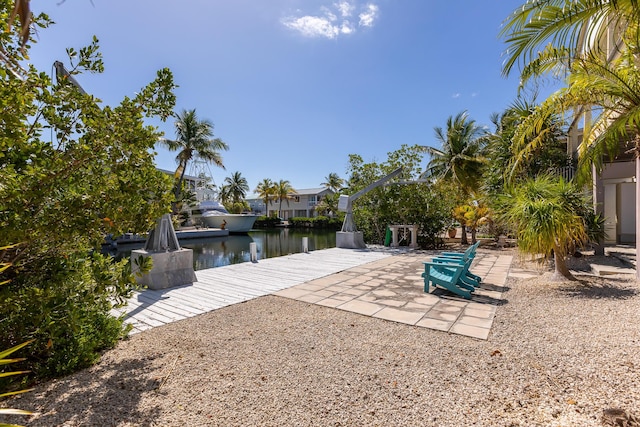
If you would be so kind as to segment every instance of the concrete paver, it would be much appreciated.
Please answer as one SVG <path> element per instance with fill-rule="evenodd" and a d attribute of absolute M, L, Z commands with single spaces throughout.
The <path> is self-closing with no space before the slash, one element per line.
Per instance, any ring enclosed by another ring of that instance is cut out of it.
<path fill-rule="evenodd" d="M 275 295 L 348 311 L 390 321 L 457 334 L 484 340 L 488 339 L 497 306 L 502 300 L 502 295 L 512 261 L 512 256 L 478 250 L 471 271 L 482 277 L 482 284 L 473 294 L 471 300 L 464 300 L 444 290 L 431 288 L 431 293 L 424 293 L 424 283 L 421 274 L 424 270 L 423 262 L 429 260 L 434 254 L 420 251 L 407 252 L 355 267 L 327 277 L 279 291 Z"/>

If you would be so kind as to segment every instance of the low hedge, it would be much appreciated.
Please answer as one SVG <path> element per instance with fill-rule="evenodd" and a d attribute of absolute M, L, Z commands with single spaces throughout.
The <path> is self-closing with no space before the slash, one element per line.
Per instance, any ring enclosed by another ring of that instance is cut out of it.
<path fill-rule="evenodd" d="M 254 228 L 273 228 L 280 224 L 281 223 L 281 219 L 276 217 L 270 216 L 261 216 L 256 219 L 256 221 L 254 224 Z"/>
<path fill-rule="evenodd" d="M 340 230 L 342 226 L 342 219 L 338 218 L 331 218 L 324 216 L 319 216 L 311 218 L 303 217 L 298 217 L 290 218 L 288 221 L 291 228 L 314 228 L 319 229 Z"/>

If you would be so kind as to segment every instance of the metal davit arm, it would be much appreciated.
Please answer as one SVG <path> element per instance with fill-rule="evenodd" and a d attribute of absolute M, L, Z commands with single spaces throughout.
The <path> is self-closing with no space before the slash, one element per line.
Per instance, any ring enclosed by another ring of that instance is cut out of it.
<path fill-rule="evenodd" d="M 341 232 L 356 232 L 357 230 L 353 218 L 353 202 L 368 192 L 382 185 L 402 172 L 402 167 L 400 167 L 389 174 L 370 184 L 361 190 L 350 196 L 344 195 L 339 196 L 338 210 L 346 213 Z"/>

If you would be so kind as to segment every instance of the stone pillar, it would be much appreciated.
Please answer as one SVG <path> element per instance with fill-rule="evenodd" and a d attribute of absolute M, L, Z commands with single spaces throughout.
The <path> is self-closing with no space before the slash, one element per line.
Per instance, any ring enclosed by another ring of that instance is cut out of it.
<path fill-rule="evenodd" d="M 417 234 L 418 228 L 416 224 L 410 226 L 411 232 L 411 241 L 410 248 L 414 248 L 414 249 L 418 247 L 417 240 Z"/>

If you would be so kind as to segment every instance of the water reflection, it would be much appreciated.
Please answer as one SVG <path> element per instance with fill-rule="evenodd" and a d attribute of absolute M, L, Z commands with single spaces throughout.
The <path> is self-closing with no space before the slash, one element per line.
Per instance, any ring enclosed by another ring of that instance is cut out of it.
<path fill-rule="evenodd" d="M 232 235 L 224 237 L 184 240 L 180 242 L 181 246 L 193 250 L 194 264 L 194 269 L 198 270 L 246 262 L 250 262 L 250 243 L 255 241 L 258 260 L 276 257 L 289 254 L 303 252 L 302 237 L 308 237 L 308 247 L 309 251 L 335 247 L 336 240 L 334 231 L 326 231 L 296 230 L 283 228 L 271 230 L 254 230 L 245 235 Z M 128 250 L 112 254 L 118 258 L 130 256 L 130 250 L 139 248 L 129 246 Z"/>

